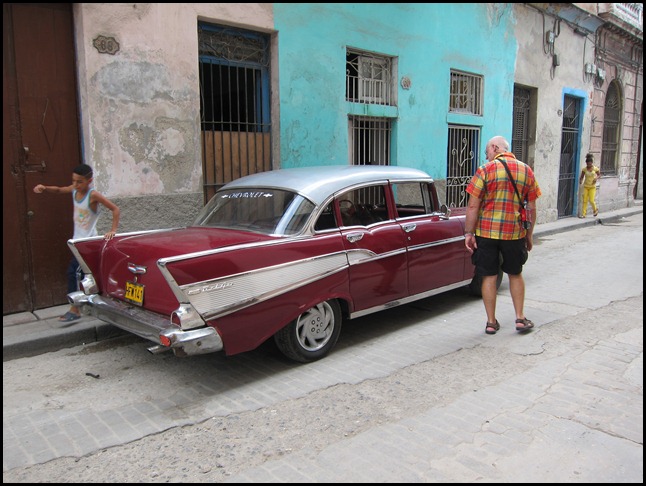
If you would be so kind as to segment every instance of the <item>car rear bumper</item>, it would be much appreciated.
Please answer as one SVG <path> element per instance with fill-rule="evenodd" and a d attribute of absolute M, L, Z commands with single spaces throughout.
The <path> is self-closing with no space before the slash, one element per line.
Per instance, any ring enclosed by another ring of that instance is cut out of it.
<path fill-rule="evenodd" d="M 168 317 L 162 316 L 108 297 L 104 297 L 96 294 L 87 295 L 79 291 L 68 294 L 68 299 L 71 304 L 80 307 L 84 314 L 93 316 L 99 319 L 157 344 L 158 346 L 148 349 L 152 352 L 156 353 L 160 351 L 160 345 L 172 350 L 178 356 L 188 356 L 215 352 L 223 350 L 223 342 L 215 329 L 207 326 L 188 330 L 184 330 L 172 324 Z M 169 342 L 171 346 L 166 346 L 163 342 Z"/>

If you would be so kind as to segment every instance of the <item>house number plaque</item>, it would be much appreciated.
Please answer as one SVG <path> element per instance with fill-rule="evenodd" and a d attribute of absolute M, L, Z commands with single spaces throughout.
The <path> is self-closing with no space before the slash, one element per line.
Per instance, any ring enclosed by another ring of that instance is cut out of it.
<path fill-rule="evenodd" d="M 106 53 L 112 55 L 119 51 L 119 44 L 114 37 L 108 37 L 100 35 L 93 40 L 93 44 L 99 53 Z"/>

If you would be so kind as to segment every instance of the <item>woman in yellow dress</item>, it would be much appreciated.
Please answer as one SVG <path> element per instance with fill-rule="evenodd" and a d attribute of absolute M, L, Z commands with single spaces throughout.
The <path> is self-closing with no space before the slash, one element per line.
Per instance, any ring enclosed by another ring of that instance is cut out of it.
<path fill-rule="evenodd" d="M 583 201 L 581 213 L 581 218 L 585 218 L 587 212 L 588 202 L 591 204 L 595 218 L 598 214 L 598 209 L 595 202 L 596 192 L 596 184 L 600 176 L 600 169 L 594 165 L 594 158 L 593 154 L 589 153 L 586 156 L 586 167 L 581 172 L 579 180 L 579 184 L 583 183 L 583 187 L 582 191 L 583 197 Z"/>

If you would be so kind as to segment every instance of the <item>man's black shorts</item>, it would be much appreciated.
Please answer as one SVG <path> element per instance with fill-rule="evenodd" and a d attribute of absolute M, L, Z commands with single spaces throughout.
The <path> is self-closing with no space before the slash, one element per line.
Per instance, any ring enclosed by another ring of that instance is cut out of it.
<path fill-rule="evenodd" d="M 525 239 L 511 240 L 499 240 L 480 237 L 476 236 L 477 247 L 472 256 L 472 262 L 476 267 L 476 274 L 479 276 L 489 276 L 498 275 L 500 267 L 506 274 L 516 275 L 521 274 L 523 265 L 528 260 L 528 253 Z M 500 258 L 502 258 L 502 268 L 501 262 Z"/>

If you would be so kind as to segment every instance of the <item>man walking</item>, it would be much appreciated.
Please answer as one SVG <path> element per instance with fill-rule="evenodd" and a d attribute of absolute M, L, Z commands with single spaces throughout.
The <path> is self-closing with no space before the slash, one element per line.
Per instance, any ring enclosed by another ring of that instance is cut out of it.
<path fill-rule="evenodd" d="M 536 219 L 535 200 L 542 195 L 531 167 L 516 159 L 509 149 L 509 143 L 501 136 L 495 136 L 486 144 L 486 163 L 478 168 L 466 190 L 470 196 L 467 209 L 465 228 L 465 244 L 472 257 L 472 261 L 476 267 L 476 274 L 482 277 L 481 291 L 487 317 L 485 332 L 493 335 L 501 328 L 496 316 L 497 280 L 499 269 L 508 274 L 511 295 L 516 317 L 516 330 L 522 332 L 529 330 L 535 325 L 524 315 L 525 285 L 521 270 L 533 246 L 533 225 Z"/>

